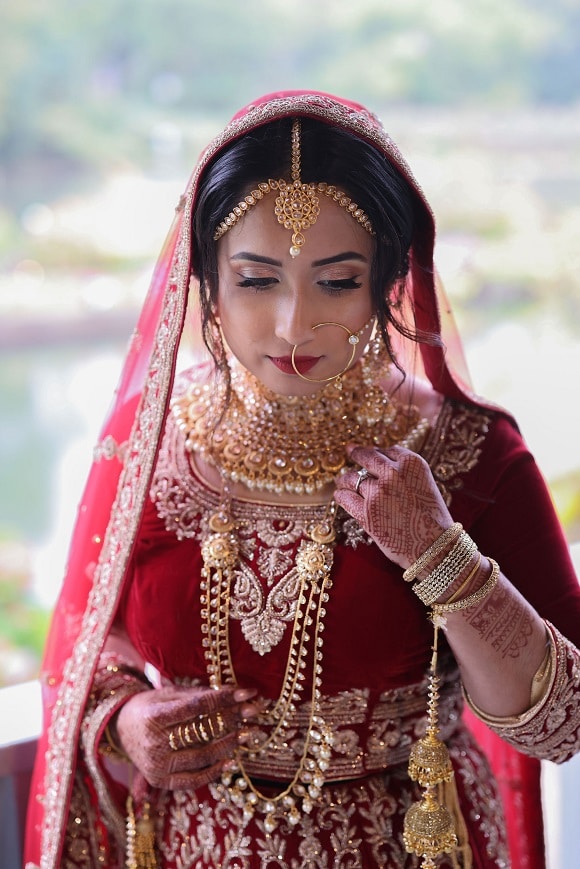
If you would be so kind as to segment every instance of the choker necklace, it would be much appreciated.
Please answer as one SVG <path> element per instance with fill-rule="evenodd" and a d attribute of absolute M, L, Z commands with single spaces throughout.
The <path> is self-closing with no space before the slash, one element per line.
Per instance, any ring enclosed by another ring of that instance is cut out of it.
<path fill-rule="evenodd" d="M 396 443 L 417 450 L 428 428 L 428 422 L 420 418 L 417 408 L 396 404 L 378 384 L 388 374 L 390 362 L 382 342 L 372 341 L 365 356 L 336 382 L 328 384 L 312 396 L 283 396 L 270 391 L 235 361 L 231 367 L 231 391 L 228 404 L 223 383 L 192 384 L 185 393 L 172 401 L 172 409 L 179 425 L 186 434 L 185 448 L 218 469 L 226 481 L 243 483 L 247 488 L 263 491 L 313 494 L 324 489 L 347 464 L 346 446 L 350 441 L 385 448 Z"/>

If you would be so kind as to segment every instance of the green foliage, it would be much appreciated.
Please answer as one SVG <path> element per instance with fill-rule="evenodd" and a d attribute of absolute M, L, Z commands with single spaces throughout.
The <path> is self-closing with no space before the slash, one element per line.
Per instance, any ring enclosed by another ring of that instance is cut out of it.
<path fill-rule="evenodd" d="M 551 481 L 550 486 L 558 513 L 567 533 L 568 539 L 573 540 L 580 540 L 580 470 Z"/>
<path fill-rule="evenodd" d="M 256 0 L 106 0 L 23 0 L 3 4 L 0 13 L 0 157 L 6 166 L 28 166 L 41 154 L 60 154 L 75 162 L 95 164 L 147 158 L 148 132 L 157 119 L 205 113 L 222 117 L 259 93 L 280 88 L 311 87 L 343 93 L 377 105 L 394 102 L 452 105 L 549 101 L 563 103 L 576 101 L 580 82 L 580 14 L 575 3 L 559 0 L 546 6 L 535 0 L 475 0 L 467 5 L 459 0 L 442 0 L 429 6 L 418 0 L 362 0 L 356 4 L 333 0 L 262 1 Z"/>
<path fill-rule="evenodd" d="M 29 650 L 39 658 L 43 649 L 50 619 L 50 613 L 22 595 L 22 591 L 18 580 L 4 579 L 0 584 L 0 635 L 4 644 Z"/>

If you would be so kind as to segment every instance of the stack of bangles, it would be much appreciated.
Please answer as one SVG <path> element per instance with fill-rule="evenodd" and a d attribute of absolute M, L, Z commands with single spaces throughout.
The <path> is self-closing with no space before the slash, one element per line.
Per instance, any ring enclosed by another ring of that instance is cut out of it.
<path fill-rule="evenodd" d="M 442 553 L 449 549 L 444 558 L 422 579 L 413 586 L 413 590 L 426 606 L 431 606 L 435 613 L 443 613 L 456 612 L 473 606 L 484 600 L 494 589 L 498 581 L 500 572 L 498 564 L 492 559 L 488 559 L 491 566 L 491 572 L 486 582 L 473 593 L 461 598 L 462 591 L 468 587 L 480 569 L 482 558 L 475 543 L 463 529 L 462 525 L 456 522 L 443 532 L 427 550 L 408 568 L 404 571 L 403 578 L 410 583 L 416 579 L 420 573 L 428 569 Z M 444 603 L 435 603 L 456 581 L 467 570 L 467 575 L 455 593 Z"/>

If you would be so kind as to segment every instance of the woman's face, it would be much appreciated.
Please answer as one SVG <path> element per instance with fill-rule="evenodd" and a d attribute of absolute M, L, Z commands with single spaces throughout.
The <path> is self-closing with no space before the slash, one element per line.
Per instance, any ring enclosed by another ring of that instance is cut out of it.
<path fill-rule="evenodd" d="M 336 203 L 321 197 L 320 212 L 315 225 L 304 231 L 305 242 L 298 257 L 290 256 L 291 233 L 277 222 L 273 212 L 274 198 L 268 197 L 252 209 L 218 241 L 218 291 L 217 312 L 226 342 L 240 363 L 272 391 L 286 395 L 311 395 L 325 384 L 306 382 L 293 371 L 291 360 L 293 348 L 296 344 L 295 361 L 299 371 L 307 377 L 319 380 L 332 377 L 344 369 L 351 357 L 352 347 L 343 326 L 355 334 L 369 323 L 373 312 L 370 287 L 370 272 L 374 241 L 371 235 Z M 370 335 L 371 325 L 367 325 L 360 337 L 354 359 L 360 356 Z M 313 329 L 317 324 L 329 322 L 340 324 Z"/>

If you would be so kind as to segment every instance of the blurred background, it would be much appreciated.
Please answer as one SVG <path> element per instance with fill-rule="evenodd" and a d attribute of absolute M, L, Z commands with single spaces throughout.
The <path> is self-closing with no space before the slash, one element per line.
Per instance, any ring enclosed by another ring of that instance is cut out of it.
<path fill-rule="evenodd" d="M 201 149 L 237 108 L 269 90 L 305 87 L 330 91 L 365 103 L 379 114 L 409 160 L 439 218 L 438 263 L 461 328 L 476 390 L 513 410 L 547 477 L 571 544 L 580 539 L 580 405 L 576 383 L 580 364 L 580 7 L 575 0 L 439 0 L 431 5 L 415 0 L 291 0 L 20 0 L 0 5 L 0 686 L 35 679 L 50 612 L 61 582 L 71 528 L 92 451 L 151 270 L 180 193 Z"/>

